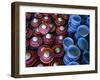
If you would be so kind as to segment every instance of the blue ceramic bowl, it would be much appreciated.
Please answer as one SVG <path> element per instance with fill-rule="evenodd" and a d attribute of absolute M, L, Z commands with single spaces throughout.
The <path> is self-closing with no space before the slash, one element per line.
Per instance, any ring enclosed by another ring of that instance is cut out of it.
<path fill-rule="evenodd" d="M 74 44 L 74 42 L 72 38 L 68 37 L 66 37 L 65 39 L 64 37 L 63 44 L 64 50 L 67 51 L 67 49 L 70 45 Z"/>
<path fill-rule="evenodd" d="M 82 62 L 86 64 L 89 64 L 89 51 L 85 50 L 83 53 L 82 58 Z"/>
<path fill-rule="evenodd" d="M 90 22 L 90 17 L 87 17 L 86 22 L 86 23 L 88 26 L 89 28 Z"/>
<path fill-rule="evenodd" d="M 68 48 L 67 53 L 66 53 L 68 58 L 69 58 L 70 61 L 73 61 L 78 60 L 81 54 L 80 50 L 77 46 L 73 45 L 70 45 Z"/>
<path fill-rule="evenodd" d="M 73 62 L 69 62 L 68 65 L 79 65 L 79 63 L 75 61 L 71 61 Z"/>
<path fill-rule="evenodd" d="M 82 50 L 87 50 L 88 48 L 88 42 L 85 38 L 81 37 L 80 37 L 77 42 L 78 47 Z"/>
<path fill-rule="evenodd" d="M 70 61 L 67 56 L 67 54 L 65 54 L 63 58 L 63 62 L 65 65 L 69 65 L 68 64 Z"/>
<path fill-rule="evenodd" d="M 87 37 L 89 33 L 89 29 L 88 26 L 84 25 L 80 25 L 77 30 L 75 34 L 75 38 L 78 39 L 80 37 Z"/>

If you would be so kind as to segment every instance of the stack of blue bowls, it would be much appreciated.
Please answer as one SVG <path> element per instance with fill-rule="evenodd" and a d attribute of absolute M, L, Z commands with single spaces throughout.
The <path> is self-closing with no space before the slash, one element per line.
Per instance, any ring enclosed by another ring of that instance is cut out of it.
<path fill-rule="evenodd" d="M 76 62 L 79 58 L 81 54 L 80 50 L 75 44 L 74 46 L 74 42 L 72 38 L 68 37 L 66 37 L 63 41 L 63 45 L 65 52 L 64 56 L 63 61 L 65 65 L 76 65 L 80 63 Z M 73 63 L 72 64 L 72 62 L 73 62 Z"/>
<path fill-rule="evenodd" d="M 71 15 L 69 16 L 68 27 L 68 33 L 69 35 L 76 32 L 78 26 L 80 25 L 81 21 L 81 17 L 78 15 Z"/>

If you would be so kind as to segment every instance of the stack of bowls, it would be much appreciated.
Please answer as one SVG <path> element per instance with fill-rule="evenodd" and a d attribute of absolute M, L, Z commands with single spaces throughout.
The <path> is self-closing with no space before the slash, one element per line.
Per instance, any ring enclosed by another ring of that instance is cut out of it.
<path fill-rule="evenodd" d="M 68 32 L 69 36 L 71 33 L 75 33 L 77 29 L 78 25 L 79 26 L 81 22 L 81 17 L 78 15 L 70 15 L 68 23 Z"/>

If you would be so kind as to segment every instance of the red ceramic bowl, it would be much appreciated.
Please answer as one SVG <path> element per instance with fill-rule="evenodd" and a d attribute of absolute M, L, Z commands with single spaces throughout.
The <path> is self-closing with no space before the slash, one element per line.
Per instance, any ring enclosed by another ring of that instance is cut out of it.
<path fill-rule="evenodd" d="M 66 20 L 68 19 L 68 16 L 64 14 L 62 14 L 61 17 Z"/>
<path fill-rule="evenodd" d="M 51 34 L 50 33 L 46 34 L 43 38 L 44 44 L 51 45 L 52 45 L 52 44 L 54 40 L 54 36 Z"/>
<path fill-rule="evenodd" d="M 65 25 L 65 20 L 61 17 L 57 17 L 55 20 L 56 25 L 58 26 Z"/>
<path fill-rule="evenodd" d="M 34 28 L 33 33 L 34 36 L 37 36 L 42 37 L 41 31 L 40 33 L 38 26 L 37 28 Z"/>
<path fill-rule="evenodd" d="M 57 35 L 66 35 L 67 31 L 66 32 L 66 27 L 64 26 L 60 26 L 56 28 L 56 31 Z"/>
<path fill-rule="evenodd" d="M 34 17 L 37 18 L 41 19 L 43 16 L 41 13 L 36 13 L 35 12 Z"/>
<path fill-rule="evenodd" d="M 35 48 L 39 47 L 42 43 L 42 39 L 39 37 L 35 36 L 31 38 L 30 42 L 30 46 L 34 48 Z"/>
<path fill-rule="evenodd" d="M 26 48 L 30 47 L 29 46 L 29 40 L 26 40 Z"/>
<path fill-rule="evenodd" d="M 47 64 L 45 64 L 39 60 L 40 61 L 37 61 L 34 65 L 34 67 L 41 67 L 50 66 Z"/>
<path fill-rule="evenodd" d="M 51 32 L 55 32 L 56 28 L 57 27 L 53 24 L 49 24 L 50 28 L 50 32 L 53 33 Z"/>
<path fill-rule="evenodd" d="M 59 58 L 54 58 L 54 59 L 50 64 L 49 62 L 49 66 L 58 66 L 63 65 L 63 61 Z"/>
<path fill-rule="evenodd" d="M 42 23 L 50 23 L 51 21 L 50 16 L 49 18 L 49 14 L 48 17 L 46 14 L 41 20 Z"/>
<path fill-rule="evenodd" d="M 50 29 L 49 24 L 45 23 L 43 25 L 42 23 L 39 27 L 39 32 L 44 35 L 45 34 L 47 34 L 48 33 Z"/>
<path fill-rule="evenodd" d="M 41 62 L 45 63 L 43 64 L 48 64 L 49 63 L 53 60 L 54 56 L 54 53 L 52 49 L 46 45 L 41 46 L 38 50 L 38 54 L 40 58 Z"/>
<path fill-rule="evenodd" d="M 32 30 L 30 28 L 26 28 L 26 38 L 30 38 L 32 35 Z"/>
<path fill-rule="evenodd" d="M 26 62 L 26 66 L 28 67 L 32 67 L 35 63 L 37 60 L 37 56 L 36 52 L 32 51 L 28 51 L 26 54 L 26 58 L 25 56 Z"/>
<path fill-rule="evenodd" d="M 63 56 L 64 54 L 64 50 L 62 46 L 57 44 L 57 46 L 56 44 L 53 48 L 54 53 L 54 57 L 58 57 L 58 58 Z"/>
<path fill-rule="evenodd" d="M 41 23 L 40 19 L 36 18 L 33 18 L 31 22 L 32 27 L 34 28 L 38 27 Z"/>
<path fill-rule="evenodd" d="M 56 44 L 58 44 L 62 45 L 64 37 L 63 35 L 57 35 L 56 38 Z"/>
<path fill-rule="evenodd" d="M 42 53 L 45 48 L 49 48 L 49 46 L 47 45 L 41 45 L 38 49 L 38 55 L 39 57 L 43 56 L 43 53 Z"/>
<path fill-rule="evenodd" d="M 26 19 L 29 20 L 31 18 L 32 14 L 30 13 L 26 13 Z"/>
<path fill-rule="evenodd" d="M 42 52 L 43 56 L 40 57 L 41 62 L 45 63 L 43 64 L 48 64 L 49 63 L 53 60 L 54 56 L 53 50 L 50 48 L 45 48 Z"/>

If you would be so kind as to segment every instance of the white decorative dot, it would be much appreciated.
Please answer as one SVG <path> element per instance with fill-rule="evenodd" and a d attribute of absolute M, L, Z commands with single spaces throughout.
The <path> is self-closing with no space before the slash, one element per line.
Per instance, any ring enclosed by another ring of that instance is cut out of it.
<path fill-rule="evenodd" d="M 27 53 L 25 57 L 25 60 L 27 60 L 31 58 L 31 57 L 30 53 Z"/>
<path fill-rule="evenodd" d="M 50 28 L 54 27 L 52 26 L 54 25 L 50 24 Z"/>
<path fill-rule="evenodd" d="M 60 52 L 60 48 L 55 48 L 56 53 L 59 53 Z"/>
<path fill-rule="evenodd" d="M 63 36 L 59 36 L 59 39 L 62 40 L 63 38 Z"/>
<path fill-rule="evenodd" d="M 57 66 L 57 65 L 56 61 L 53 65 L 53 66 Z"/>
<path fill-rule="evenodd" d="M 62 18 L 58 18 L 58 21 L 61 22 L 62 20 Z"/>
<path fill-rule="evenodd" d="M 37 27 L 36 32 L 39 32 L 39 29 Z"/>
<path fill-rule="evenodd" d="M 39 39 L 37 37 L 33 37 L 32 39 L 33 41 L 37 41 Z"/>
<path fill-rule="evenodd" d="M 33 21 L 35 23 L 39 22 L 38 21 L 38 19 L 34 18 Z"/>
<path fill-rule="evenodd" d="M 64 30 L 64 26 L 60 26 L 60 30 L 63 31 Z"/>
<path fill-rule="evenodd" d="M 40 67 L 44 66 L 41 64 L 36 65 L 39 67 Z"/>
<path fill-rule="evenodd" d="M 51 34 L 46 34 L 46 38 L 49 39 L 51 38 Z"/>
<path fill-rule="evenodd" d="M 43 29 L 46 29 L 46 25 L 41 25 L 42 30 Z"/>
<path fill-rule="evenodd" d="M 48 57 L 50 56 L 50 52 L 49 51 L 45 51 L 43 56 L 47 58 Z"/>
<path fill-rule="evenodd" d="M 45 16 L 44 19 L 48 19 L 48 16 Z"/>

